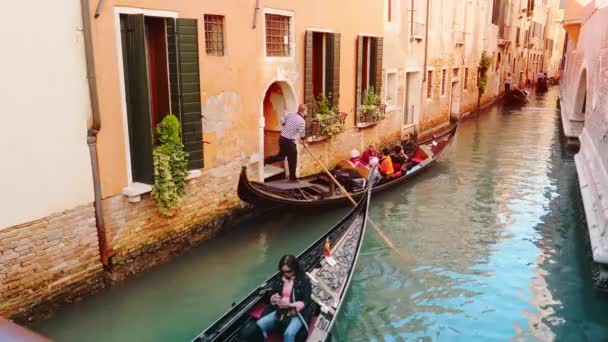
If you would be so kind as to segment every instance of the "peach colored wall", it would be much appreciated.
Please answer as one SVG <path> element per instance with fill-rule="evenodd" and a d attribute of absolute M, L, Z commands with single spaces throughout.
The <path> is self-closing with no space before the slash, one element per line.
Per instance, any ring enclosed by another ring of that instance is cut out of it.
<path fill-rule="evenodd" d="M 382 36 L 383 27 L 382 16 L 384 1 L 357 0 L 328 2 L 320 0 L 299 1 L 269 0 L 260 2 L 260 10 L 257 17 L 257 29 L 251 29 L 255 0 L 232 0 L 216 1 L 184 0 L 176 2 L 157 0 L 106 0 L 101 16 L 93 21 L 93 29 L 102 121 L 98 147 L 103 195 L 107 197 L 119 193 L 128 183 L 125 138 L 123 123 L 122 99 L 119 81 L 118 46 L 114 11 L 115 7 L 132 7 L 176 12 L 179 18 L 195 18 L 199 20 L 199 44 L 202 97 L 204 140 L 211 143 L 205 145 L 205 168 L 209 169 L 224 164 L 235 156 L 251 157 L 252 162 L 259 159 L 259 123 L 264 95 L 267 87 L 278 78 L 283 78 L 291 84 L 296 93 L 297 101 L 302 103 L 303 87 L 304 31 L 310 28 L 319 28 L 341 33 L 341 47 L 340 110 L 349 113 L 347 127 L 354 127 L 355 61 L 355 46 L 358 32 Z M 264 8 L 280 9 L 294 12 L 295 26 L 295 58 L 286 62 L 270 62 L 265 58 L 264 35 Z M 226 52 L 224 57 L 206 56 L 204 47 L 203 14 L 225 15 L 225 32 Z M 98 5 L 96 0 L 91 2 L 92 10 Z"/>

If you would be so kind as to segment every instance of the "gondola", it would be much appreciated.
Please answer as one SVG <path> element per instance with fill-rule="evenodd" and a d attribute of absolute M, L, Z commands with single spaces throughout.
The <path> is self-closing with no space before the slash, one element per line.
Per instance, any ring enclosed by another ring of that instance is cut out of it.
<path fill-rule="evenodd" d="M 292 206 L 305 206 L 310 207 L 335 205 L 349 203 L 348 197 L 335 187 L 333 182 L 325 173 L 321 173 L 301 178 L 296 182 L 290 182 L 285 180 L 273 181 L 265 183 L 250 181 L 247 176 L 246 168 L 243 166 L 238 185 L 238 195 L 243 201 L 257 206 L 270 207 L 283 205 Z M 374 193 L 391 188 L 410 179 L 431 167 L 454 140 L 458 124 L 455 124 L 443 134 L 423 141 L 417 144 L 414 159 L 419 163 L 410 169 L 394 177 L 381 179 L 373 188 Z M 360 186 L 358 190 L 354 189 L 349 193 L 353 198 L 358 199 L 365 193 L 364 186 Z M 361 179 L 367 179 L 366 168 L 359 168 Z"/>
<path fill-rule="evenodd" d="M 514 88 L 508 91 L 505 95 L 504 102 L 506 105 L 517 106 L 524 105 L 529 102 L 529 95 L 528 91 L 520 89 L 521 88 L 514 87 Z"/>
<path fill-rule="evenodd" d="M 302 268 L 311 281 L 312 289 L 311 293 L 313 309 L 313 317 L 307 329 L 301 329 L 298 341 L 304 340 L 317 342 L 330 340 L 330 335 L 350 284 L 365 233 L 371 192 L 369 185 L 357 206 L 335 226 L 299 255 L 298 259 Z M 195 342 L 238 341 L 242 329 L 255 323 L 261 316 L 264 308 L 269 301 L 270 295 L 268 285 L 281 275 L 277 272 L 251 292 L 242 300 L 204 331 L 191 341 Z M 268 341 L 281 340 L 280 335 L 274 333 L 268 337 Z M 324 253 L 328 239 L 330 243 L 330 256 L 326 257 Z"/>
<path fill-rule="evenodd" d="M 542 78 L 540 78 L 537 83 L 536 89 L 536 93 L 539 94 L 540 94 L 544 93 L 548 91 L 548 81 L 546 77 Z"/>

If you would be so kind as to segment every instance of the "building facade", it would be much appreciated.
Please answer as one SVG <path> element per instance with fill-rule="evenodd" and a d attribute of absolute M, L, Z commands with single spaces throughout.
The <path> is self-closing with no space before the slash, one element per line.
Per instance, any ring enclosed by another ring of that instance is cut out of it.
<path fill-rule="evenodd" d="M 61 299 L 68 288 L 75 293 L 88 282 L 97 278 L 101 272 L 95 217 L 93 187 L 90 153 L 87 144 L 87 129 L 91 127 L 91 108 L 88 88 L 80 5 L 78 1 L 65 1 L 60 4 L 23 2 L 16 2 L 10 5 L 10 16 L 5 16 L 1 24 L 3 41 L 8 48 L 2 53 L 3 77 L 1 97 L 3 103 L 4 123 L 0 129 L 0 153 L 4 158 L 0 182 L 4 195 L 0 201 L 0 311 L 0 315 L 12 315 L 45 299 Z M 26 16 L 32 18 L 27 23 L 18 19 Z M 28 44 L 23 43 L 23 36 L 28 36 Z"/>
<path fill-rule="evenodd" d="M 560 98 L 562 121 L 566 137 L 580 140 L 580 150 L 575 159 L 586 216 L 594 262 L 604 265 L 608 263 L 608 239 L 606 235 L 608 228 L 608 104 L 606 100 L 608 93 L 608 4 L 604 1 L 590 1 L 584 4 L 577 1 L 566 1 L 563 25 L 567 33 L 567 43 Z"/>

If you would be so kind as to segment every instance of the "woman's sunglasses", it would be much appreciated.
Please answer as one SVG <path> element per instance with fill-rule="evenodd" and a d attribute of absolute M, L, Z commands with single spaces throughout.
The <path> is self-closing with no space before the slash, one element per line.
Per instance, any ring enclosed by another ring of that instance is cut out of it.
<path fill-rule="evenodd" d="M 288 271 L 284 270 L 281 270 L 281 273 L 286 274 L 294 273 L 293 272 L 293 270 L 286 270 Z"/>

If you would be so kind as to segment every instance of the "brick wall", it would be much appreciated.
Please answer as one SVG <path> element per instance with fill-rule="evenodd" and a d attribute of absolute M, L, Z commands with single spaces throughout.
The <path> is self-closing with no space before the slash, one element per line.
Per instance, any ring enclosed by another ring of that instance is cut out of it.
<path fill-rule="evenodd" d="M 100 262 L 94 209 L 93 205 L 84 205 L 65 212 L 55 214 L 40 220 L 0 230 L 0 315 L 4 316 L 13 315 L 26 310 L 43 301 L 54 301 L 78 295 L 79 292 L 85 291 L 98 280 L 103 267 Z"/>
<path fill-rule="evenodd" d="M 240 201 L 237 194 L 237 188 L 241 165 L 245 162 L 235 160 L 225 165 L 206 171 L 199 177 L 188 181 L 186 188 L 186 195 L 181 206 L 173 217 L 166 217 L 159 213 L 154 200 L 149 194 L 142 195 L 140 202 L 130 203 L 125 195 L 117 195 L 103 200 L 103 209 L 110 259 L 114 266 L 127 262 L 139 255 L 156 251 L 162 248 L 165 244 L 182 238 L 186 239 L 195 236 L 196 243 L 210 238 L 222 228 L 224 220 L 232 216 L 234 209 L 242 208 L 246 205 Z"/>

